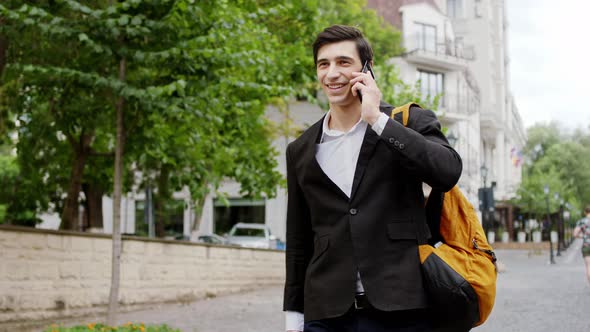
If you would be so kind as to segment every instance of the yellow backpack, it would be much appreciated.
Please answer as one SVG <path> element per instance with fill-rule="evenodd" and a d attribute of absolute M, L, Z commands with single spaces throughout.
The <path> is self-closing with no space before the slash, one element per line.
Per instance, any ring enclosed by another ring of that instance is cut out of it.
<path fill-rule="evenodd" d="M 449 191 L 444 193 L 434 190 L 430 193 L 426 206 L 427 218 L 432 237 L 428 244 L 419 244 L 419 253 L 426 288 L 435 312 L 445 326 L 453 325 L 454 330 L 467 330 L 480 325 L 489 317 L 495 301 L 497 272 L 495 263 L 496 257 L 486 237 L 474 208 L 456 185 Z M 393 110 L 391 117 L 402 112 L 402 124 L 407 127 L 410 106 L 420 106 L 411 102 Z"/>

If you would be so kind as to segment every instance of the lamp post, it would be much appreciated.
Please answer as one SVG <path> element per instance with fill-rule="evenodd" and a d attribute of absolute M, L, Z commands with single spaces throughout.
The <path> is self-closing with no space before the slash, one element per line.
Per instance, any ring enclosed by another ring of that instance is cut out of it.
<path fill-rule="evenodd" d="M 564 211 L 564 218 L 567 222 L 568 234 L 567 242 L 566 243 L 566 247 L 570 247 L 569 246 L 573 240 L 571 223 L 570 219 L 571 215 L 570 209 L 571 209 L 569 202 L 566 202 L 565 205 L 566 211 Z"/>
<path fill-rule="evenodd" d="M 559 216 L 557 220 L 557 231 L 558 235 L 557 240 L 557 252 L 556 256 L 561 256 L 561 245 L 560 238 L 561 240 L 560 231 L 560 223 L 561 209 L 560 207 Z M 559 203 L 560 199 L 559 193 L 555 192 L 554 195 L 555 200 Z M 550 238 L 551 236 L 551 228 L 550 230 Z"/>
<path fill-rule="evenodd" d="M 483 165 L 480 167 L 480 171 L 483 179 L 483 187 L 486 188 L 487 184 L 486 182 L 488 169 L 487 168 L 485 165 Z"/>
<path fill-rule="evenodd" d="M 553 245 L 551 237 L 551 221 L 550 217 L 549 198 L 549 186 L 545 184 L 544 189 L 544 190 L 546 201 L 547 215 L 547 219 L 549 231 L 549 235 L 550 253 L 550 259 L 549 263 L 551 264 L 555 264 L 555 262 L 553 252 Z"/>
<path fill-rule="evenodd" d="M 488 170 L 484 163 L 480 168 L 480 173 L 482 177 L 483 181 L 483 187 L 480 191 L 480 198 L 481 202 L 480 205 L 480 209 L 482 213 L 482 221 L 485 229 L 489 227 L 488 220 L 487 216 L 489 207 L 488 208 L 487 190 L 486 185 L 487 187 L 486 179 L 487 181 L 487 174 Z"/>
<path fill-rule="evenodd" d="M 559 214 L 558 237 L 559 245 L 560 246 L 562 251 L 567 249 L 567 247 L 565 243 L 565 229 L 564 210 L 564 206 L 565 202 L 564 198 L 560 198 Z"/>

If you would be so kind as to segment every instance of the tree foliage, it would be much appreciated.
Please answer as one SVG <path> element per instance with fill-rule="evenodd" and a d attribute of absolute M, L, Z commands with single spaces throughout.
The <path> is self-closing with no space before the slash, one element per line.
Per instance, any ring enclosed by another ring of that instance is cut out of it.
<path fill-rule="evenodd" d="M 202 198 L 227 177 L 240 181 L 245 195 L 274 195 L 280 176 L 275 170 L 275 160 L 263 114 L 266 99 L 279 93 L 280 86 L 263 82 L 259 68 L 267 68 L 270 33 L 255 24 L 246 12 L 225 0 L 197 5 L 190 1 L 126 1 L 110 6 L 105 2 L 86 5 L 73 1 L 45 2 L 32 1 L 19 7 L 1 6 L 1 14 L 8 22 L 1 31 L 11 41 L 4 85 L 13 87 L 11 94 L 4 93 L 4 115 L 8 109 L 18 121 L 18 151 L 22 166 L 40 161 L 35 173 L 45 179 L 70 181 L 56 185 L 74 198 L 75 207 L 83 178 L 107 188 L 108 179 L 88 163 L 91 156 L 112 158 L 114 139 L 114 106 L 119 98 L 125 98 L 125 136 L 127 143 L 127 166 L 129 171 L 140 171 L 144 178 L 160 176 L 161 169 L 168 168 L 166 183 L 173 191 L 188 186 L 194 199 Z M 119 59 L 127 59 L 126 81 L 117 78 Z M 48 157 L 47 151 L 55 151 L 55 158 Z M 35 52 L 22 52 L 33 47 Z"/>
<path fill-rule="evenodd" d="M 575 216 L 580 216 L 584 206 L 590 203 L 590 168 L 584 165 L 590 165 L 590 145 L 588 141 L 581 140 L 578 138 L 589 135 L 578 130 L 575 135 L 571 135 L 557 123 L 537 124 L 527 130 L 528 140 L 524 150 L 526 160 L 523 175 L 523 180 L 518 190 L 516 202 L 524 212 L 529 212 L 543 215 L 547 213 L 547 199 L 549 203 L 549 212 L 554 213 L 558 210 L 562 202 L 568 205 Z M 549 189 L 549 195 L 543 192 L 546 185 Z"/>
<path fill-rule="evenodd" d="M 36 202 L 30 198 L 34 197 L 25 191 L 29 186 L 27 177 L 22 177 L 15 157 L 9 156 L 0 156 L 0 183 L 3 183 L 0 187 L 0 224 L 5 223 L 10 223 L 33 226 L 38 222 Z M 22 199 L 14 199 L 19 196 Z"/>

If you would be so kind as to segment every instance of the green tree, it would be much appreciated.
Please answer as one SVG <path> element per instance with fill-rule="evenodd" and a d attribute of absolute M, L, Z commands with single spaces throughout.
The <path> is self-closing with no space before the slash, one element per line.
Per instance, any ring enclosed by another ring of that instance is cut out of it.
<path fill-rule="evenodd" d="M 66 137 L 58 144 L 69 145 L 71 164 L 66 198 L 63 204 L 62 220 L 68 229 L 77 225 L 78 194 L 81 190 L 88 161 L 94 155 L 112 158 L 116 137 L 113 122 L 116 110 L 124 108 L 125 138 L 128 156 L 134 160 L 133 167 L 146 175 L 161 177 L 159 195 L 168 200 L 172 191 L 188 185 L 195 200 L 202 200 L 211 188 L 215 189 L 223 179 L 228 177 L 243 182 L 244 195 L 273 195 L 280 176 L 275 170 L 274 152 L 270 147 L 267 124 L 262 117 L 267 98 L 280 93 L 276 85 L 261 83 L 264 65 L 269 61 L 271 33 L 255 24 L 248 13 L 224 0 L 195 6 L 191 1 L 126 1 L 109 7 L 104 3 L 90 7 L 71 1 L 60 1 L 59 5 L 44 3 L 13 8 L 2 7 L 2 15 L 12 23 L 2 31 L 8 35 L 30 36 L 11 44 L 6 85 L 16 81 L 20 99 L 12 98 L 5 104 L 7 109 L 16 110 L 18 116 L 39 113 L 45 124 L 35 118 L 29 122 L 48 128 L 47 135 Z M 22 53 L 32 41 L 43 41 L 37 52 Z M 110 151 L 96 151 L 96 141 L 110 142 Z M 19 136 L 19 146 L 36 144 Z M 54 145 L 46 144 L 41 151 L 54 150 Z M 35 97 L 28 110 L 21 107 Z M 40 174 L 46 178 L 47 169 L 40 169 Z M 65 168 L 63 161 L 58 163 L 61 171 Z"/>
<path fill-rule="evenodd" d="M 15 157 L 0 155 L 0 183 L 3 183 L 0 187 L 0 223 L 16 224 L 33 226 L 39 221 L 37 215 L 37 203 L 30 194 L 24 191 L 28 188 L 27 183 L 28 179 L 22 176 Z M 23 199 L 15 199 L 20 196 Z"/>
<path fill-rule="evenodd" d="M 569 203 L 575 213 L 579 214 L 585 203 L 590 201 L 590 168 L 584 166 L 590 163 L 590 145 L 584 144 L 584 140 L 577 139 L 584 134 L 579 130 L 571 136 L 559 123 L 554 122 L 547 124 L 539 124 L 527 129 L 528 140 L 524 150 L 526 163 L 523 173 L 523 179 L 517 192 L 519 197 L 516 201 L 523 211 L 542 215 L 547 213 L 546 197 L 543 191 L 545 185 L 549 186 L 549 208 L 551 213 L 557 212 L 561 201 L 556 201 L 553 194 L 558 193 L 560 198 Z"/>
<path fill-rule="evenodd" d="M 56 156 L 44 162 L 59 164 L 56 174 L 46 167 L 36 171 L 38 179 L 59 178 L 64 169 L 70 169 L 66 184 L 61 184 L 67 193 L 62 210 L 62 222 L 66 228 L 76 228 L 79 198 L 89 157 L 94 154 L 115 155 L 114 175 L 113 260 L 109 321 L 114 319 L 118 294 L 120 238 L 118 225 L 123 166 L 162 178 L 157 194 L 168 197 L 171 189 L 187 185 L 196 201 L 226 178 L 233 178 L 243 183 L 244 194 L 272 196 L 280 179 L 263 114 L 267 98 L 280 93 L 276 85 L 261 82 L 261 69 L 268 60 L 270 33 L 256 25 L 247 13 L 225 1 L 209 2 L 197 5 L 192 1 L 169 1 L 79 2 L 65 0 L 44 2 L 8 3 L 0 6 L 0 15 L 6 20 L 1 32 L 10 40 L 3 84 L 17 93 L 3 95 L 6 118 L 18 118 L 18 144 L 20 164 L 31 163 L 29 159 Z M 26 147 L 40 147 L 37 154 L 25 155 Z M 96 142 L 106 142 L 107 151 L 96 151 Z M 35 132 L 30 128 L 46 128 L 44 133 Z M 40 137 L 51 137 L 38 146 Z M 129 157 L 124 159 L 124 147 Z"/>

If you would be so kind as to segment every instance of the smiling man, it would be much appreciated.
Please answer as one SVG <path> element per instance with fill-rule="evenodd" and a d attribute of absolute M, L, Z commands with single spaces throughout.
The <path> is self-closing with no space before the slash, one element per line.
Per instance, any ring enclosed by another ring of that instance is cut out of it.
<path fill-rule="evenodd" d="M 287 217 L 286 279 L 283 308 L 286 312 L 286 330 L 312 332 L 345 331 L 433 331 L 428 312 L 428 301 L 423 285 L 417 246 L 426 242 L 429 236 L 424 207 L 423 181 L 434 188 L 447 191 L 455 185 L 461 175 L 462 165 L 460 157 L 448 143 L 433 112 L 412 106 L 407 128 L 400 123 L 401 119 L 390 119 L 393 107 L 381 101 L 381 92 L 371 74 L 361 72 L 364 63 L 373 64 L 373 53 L 369 44 L 360 31 L 353 27 L 337 25 L 327 28 L 318 35 L 313 47 L 318 80 L 329 101 L 330 108 L 327 114 L 287 147 L 288 210 Z"/>

